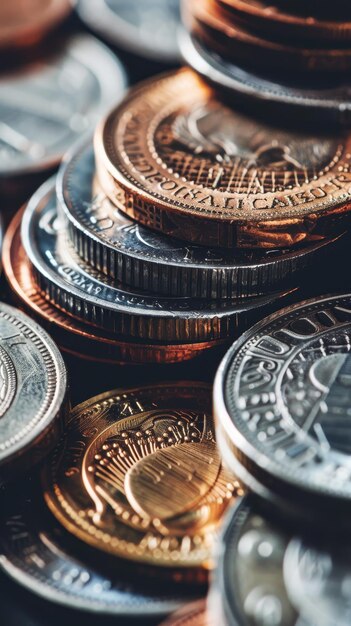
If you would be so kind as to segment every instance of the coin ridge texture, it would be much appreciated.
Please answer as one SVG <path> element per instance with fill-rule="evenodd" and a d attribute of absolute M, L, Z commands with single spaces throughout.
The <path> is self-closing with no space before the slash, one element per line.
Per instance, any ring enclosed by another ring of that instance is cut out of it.
<path fill-rule="evenodd" d="M 285 247 L 309 239 L 312 235 L 330 231 L 349 209 L 351 142 L 349 135 L 331 135 L 317 138 L 305 133 L 282 130 L 264 124 L 230 109 L 215 99 L 212 91 L 188 68 L 151 80 L 131 90 L 120 106 L 113 110 L 98 129 L 95 138 L 98 177 L 105 192 L 119 209 L 150 228 L 193 242 L 218 247 Z"/>
<path fill-rule="evenodd" d="M 187 381 L 168 383 L 128 390 L 114 390 L 91 399 L 72 410 L 66 433 L 44 472 L 44 489 L 46 501 L 52 512 L 70 532 L 92 546 L 112 555 L 150 565 L 171 568 L 199 569 L 211 566 L 211 548 L 220 516 L 234 496 L 240 493 L 238 483 L 221 465 L 214 441 L 214 431 L 210 408 L 210 386 L 204 383 Z"/>
<path fill-rule="evenodd" d="M 65 409 L 67 378 L 64 362 L 55 344 L 43 329 L 26 315 L 14 308 L 3 303 L 0 303 L 0 447 L 0 484 L 12 478 L 17 470 L 27 468 L 38 462 L 52 449 L 61 433 Z"/>
<path fill-rule="evenodd" d="M 347 465 L 349 438 L 348 423 L 348 394 L 350 358 L 351 300 L 350 294 L 308 300 L 284 309 L 268 317 L 243 335 L 226 355 L 217 373 L 214 394 L 214 408 L 218 426 L 218 439 L 225 437 L 226 459 L 231 454 L 231 468 L 235 465 L 240 478 L 260 495 L 270 498 L 281 506 L 293 508 L 300 515 L 309 515 L 314 506 L 328 511 L 331 501 L 335 507 L 349 507 L 351 494 L 347 478 Z"/>

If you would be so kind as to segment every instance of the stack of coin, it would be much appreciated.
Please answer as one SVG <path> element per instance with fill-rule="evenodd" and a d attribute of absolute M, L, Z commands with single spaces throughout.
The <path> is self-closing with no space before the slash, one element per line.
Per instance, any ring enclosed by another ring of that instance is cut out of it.
<path fill-rule="evenodd" d="M 349 124 L 351 107 L 349 95 L 349 71 L 351 63 L 351 14 L 348 6 L 343 4 L 341 10 L 338 3 L 304 3 L 256 0 L 185 0 L 183 6 L 184 20 L 189 32 L 182 37 L 182 51 L 187 62 L 207 80 L 223 90 L 235 100 L 243 102 L 254 109 L 268 110 L 288 119 L 294 113 L 316 123 L 323 122 Z"/>

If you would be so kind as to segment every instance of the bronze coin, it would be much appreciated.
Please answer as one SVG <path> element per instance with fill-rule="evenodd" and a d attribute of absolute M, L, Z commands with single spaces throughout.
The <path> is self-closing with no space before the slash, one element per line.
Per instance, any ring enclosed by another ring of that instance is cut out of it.
<path fill-rule="evenodd" d="M 113 364 L 174 363 L 192 359 L 208 350 L 220 346 L 224 342 L 206 342 L 180 345 L 152 344 L 144 342 L 131 342 L 117 338 L 102 330 L 91 327 L 67 315 L 46 300 L 36 284 L 33 271 L 28 258 L 22 246 L 20 235 L 20 226 L 23 209 L 14 216 L 4 239 L 3 252 L 3 269 L 12 290 L 26 310 L 35 316 L 38 320 L 53 336 L 62 350 L 70 354 L 84 359 Z"/>
<path fill-rule="evenodd" d="M 153 229 L 195 243 L 217 247 L 280 248 L 327 235 L 339 229 L 350 207 L 351 173 L 351 137 L 346 134 L 328 133 L 317 135 L 304 131 L 298 132 L 284 129 L 255 120 L 223 105 L 193 71 L 185 69 L 155 78 L 132 90 L 120 105 L 112 111 L 97 131 L 95 139 L 96 164 L 101 186 L 119 210 Z"/>
<path fill-rule="evenodd" d="M 161 626 L 213 626 L 213 620 L 209 619 L 205 600 L 201 600 L 184 606 L 183 608 L 177 611 L 161 624 Z M 217 626 L 221 626 L 219 623 Z"/>

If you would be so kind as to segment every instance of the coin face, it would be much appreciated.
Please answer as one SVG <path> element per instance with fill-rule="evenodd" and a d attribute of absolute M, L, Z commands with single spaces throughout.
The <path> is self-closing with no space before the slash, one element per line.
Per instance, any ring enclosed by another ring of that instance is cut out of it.
<path fill-rule="evenodd" d="M 55 26 L 67 16 L 72 8 L 73 3 L 69 0 L 13 0 L 10 2 L 2 2 L 0 8 L 0 49 L 26 46 L 35 43 L 44 36 Z"/>
<path fill-rule="evenodd" d="M 245 482 L 250 481 L 249 474 L 253 475 L 252 488 L 283 506 L 282 488 L 300 514 L 307 514 L 315 507 L 329 508 L 331 502 L 340 507 L 349 506 L 351 496 L 349 474 L 350 431 L 348 427 L 350 374 L 351 368 L 350 345 L 351 297 L 347 295 L 309 300 L 285 309 L 269 317 L 242 336 L 229 352 L 222 363 L 216 378 L 214 405 L 220 431 L 226 440 L 226 458 L 230 449 L 232 462 Z"/>
<path fill-rule="evenodd" d="M 3 75 L 0 80 L 0 155 L 1 159 L 0 176 L 5 184 L 10 176 L 19 177 L 23 175 L 52 167 L 58 163 L 64 153 L 82 134 L 95 125 L 97 121 L 105 112 L 122 94 L 125 83 L 124 73 L 115 56 L 99 42 L 90 36 L 83 35 L 71 38 L 52 56 L 41 62 L 30 64 L 21 70 Z"/>
<path fill-rule="evenodd" d="M 66 393 L 66 370 L 61 356 L 57 348 L 45 331 L 28 317 L 16 309 L 1 303 L 0 308 L 0 484 L 14 475 L 16 470 L 33 465 L 41 460 L 55 444 L 57 439 L 61 433 Z"/>
<path fill-rule="evenodd" d="M 176 62 L 180 59 L 177 41 L 177 32 L 180 26 L 179 0 L 134 0 L 79 0 L 77 8 L 80 16 L 90 27 L 112 43 L 133 53 L 162 63 L 167 62 Z"/>
<path fill-rule="evenodd" d="M 292 275 L 303 268 L 325 248 L 327 240 L 294 249 L 264 251 L 238 250 L 234 253 L 185 243 L 178 239 L 173 239 L 151 230 L 131 220 L 112 205 L 95 180 L 95 161 L 92 147 L 85 145 L 69 154 L 60 172 L 57 187 L 57 194 L 67 222 L 73 244 L 77 252 L 93 267 L 118 281 L 136 288 L 155 293 L 176 296 L 215 298 L 231 298 L 265 293 L 285 281 L 285 285 L 291 283 Z"/>
<path fill-rule="evenodd" d="M 128 391 L 116 391 L 105 393 L 76 407 L 71 414 L 68 429 L 44 474 L 45 497 L 50 510 L 68 530 L 90 545 L 116 556 L 146 564 L 174 568 L 201 568 L 211 566 L 211 549 L 217 524 L 228 504 L 240 490 L 236 481 L 222 466 L 215 443 L 211 408 L 210 387 L 203 383 L 194 383 L 189 381 L 157 385 Z"/>
<path fill-rule="evenodd" d="M 173 615 L 166 620 L 161 626 L 210 626 L 211 622 L 208 617 L 206 603 L 207 602 L 203 600 L 187 605 L 178 611 Z"/>
<path fill-rule="evenodd" d="M 160 583 L 153 585 L 141 577 L 139 582 L 134 569 L 134 576 L 125 569 L 110 570 L 92 559 L 84 558 L 81 551 L 75 554 L 64 530 L 46 510 L 41 499 L 36 495 L 27 493 L 6 507 L 0 519 L 2 542 L 0 558 L 0 568 L 18 583 L 45 599 L 71 609 L 92 612 L 96 615 L 111 615 L 123 617 L 160 618 L 170 612 L 175 610 L 185 602 L 195 598 L 196 594 L 168 586 L 167 591 Z"/>
<path fill-rule="evenodd" d="M 339 214 L 348 209 L 348 194 L 351 178 L 350 170 L 349 138 L 345 135 L 330 134 L 317 137 L 305 132 L 295 132 L 267 125 L 245 116 L 221 104 L 194 74 L 186 69 L 150 81 L 132 90 L 124 102 L 108 116 L 96 135 L 97 170 L 103 188 L 119 209 L 149 227 L 195 242 L 217 246 L 282 247 L 307 239 L 321 228 L 326 217 L 331 225 L 333 212 Z"/>

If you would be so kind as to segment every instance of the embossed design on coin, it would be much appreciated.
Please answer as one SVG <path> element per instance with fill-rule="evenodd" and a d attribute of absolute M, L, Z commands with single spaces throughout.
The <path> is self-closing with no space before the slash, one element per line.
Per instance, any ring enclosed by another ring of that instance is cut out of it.
<path fill-rule="evenodd" d="M 183 383 L 165 384 L 123 392 L 110 392 L 89 401 L 75 409 L 72 414 L 66 438 L 56 451 L 51 467 L 44 475 L 46 497 L 49 507 L 68 530 L 90 544 L 117 556 L 149 564 L 177 567 L 210 567 L 211 546 L 219 519 L 233 497 L 241 491 L 235 479 L 222 467 L 214 442 L 213 422 L 209 412 L 210 408 L 209 388 L 205 383 Z"/>
<path fill-rule="evenodd" d="M 5 350 L 0 345 L 0 418 L 4 415 L 6 411 L 12 403 L 16 390 L 17 385 L 15 368 L 11 359 Z"/>

